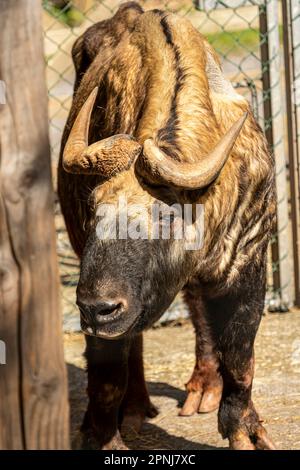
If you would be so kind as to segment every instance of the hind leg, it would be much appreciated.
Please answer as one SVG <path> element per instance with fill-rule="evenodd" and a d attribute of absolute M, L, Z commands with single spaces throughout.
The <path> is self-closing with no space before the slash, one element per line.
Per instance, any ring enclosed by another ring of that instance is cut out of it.
<path fill-rule="evenodd" d="M 129 355 L 129 359 L 128 363 L 129 369 L 127 390 L 121 405 L 120 418 L 122 429 L 123 431 L 132 430 L 138 433 L 146 417 L 154 418 L 159 412 L 151 402 L 145 382 L 143 360 L 143 337 L 141 333 L 132 339 Z"/>
<path fill-rule="evenodd" d="M 196 339 L 196 361 L 193 373 L 190 379 L 186 385 L 186 389 L 188 394 L 182 409 L 179 414 L 182 416 L 189 416 L 197 412 L 204 413 L 210 412 L 218 408 L 222 393 L 222 379 L 218 371 L 219 363 L 214 351 L 214 345 L 209 326 L 205 318 L 205 306 L 198 291 L 190 288 L 185 291 L 185 298 L 190 310 L 193 324 L 195 329 Z"/>

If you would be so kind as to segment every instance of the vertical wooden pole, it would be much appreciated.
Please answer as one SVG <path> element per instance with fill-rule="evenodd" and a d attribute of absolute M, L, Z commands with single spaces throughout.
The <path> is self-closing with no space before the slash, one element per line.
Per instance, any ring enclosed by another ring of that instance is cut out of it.
<path fill-rule="evenodd" d="M 47 107 L 47 92 L 45 84 L 41 15 L 41 2 L 34 0 L 0 0 L 0 78 L 5 84 L 6 95 L 5 104 L 0 104 L 0 340 L 6 343 L 6 364 L 0 366 L 0 449 L 65 449 L 69 447 L 68 410 L 66 374 L 63 353 L 61 323 L 58 296 L 58 279 L 49 150 Z"/>

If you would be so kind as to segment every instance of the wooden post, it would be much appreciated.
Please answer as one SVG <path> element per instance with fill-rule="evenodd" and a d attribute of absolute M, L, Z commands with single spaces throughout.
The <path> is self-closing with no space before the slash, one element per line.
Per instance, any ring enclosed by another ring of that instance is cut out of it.
<path fill-rule="evenodd" d="M 0 364 L 0 449 L 65 449 L 69 447 L 68 409 L 66 372 L 63 354 L 61 322 L 58 297 L 58 279 L 53 208 L 53 195 L 51 181 L 47 109 L 47 92 L 45 84 L 41 15 L 41 2 L 34 0 L 0 0 L 0 81 L 5 84 L 6 96 L 2 98 L 0 106 L 0 340 L 5 344 L 6 364 Z"/>

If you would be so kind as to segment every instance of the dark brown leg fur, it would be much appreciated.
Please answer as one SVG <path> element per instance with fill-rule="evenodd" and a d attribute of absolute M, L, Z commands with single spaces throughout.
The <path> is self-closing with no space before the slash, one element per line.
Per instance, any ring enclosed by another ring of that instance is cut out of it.
<path fill-rule="evenodd" d="M 189 416 L 197 412 L 203 413 L 212 411 L 218 408 L 222 392 L 222 380 L 218 371 L 219 363 L 215 354 L 213 341 L 211 334 L 210 329 L 205 317 L 205 307 L 198 289 L 194 289 L 191 287 L 185 291 L 185 298 L 190 310 L 193 324 L 195 329 L 196 339 L 196 362 L 192 376 L 186 386 L 188 394 L 184 405 L 179 414 L 182 416 Z"/>
<path fill-rule="evenodd" d="M 93 437 L 101 449 L 126 449 L 118 430 L 120 423 L 125 430 L 131 429 L 138 432 L 146 416 L 153 417 L 157 415 L 157 411 L 150 401 L 144 377 L 143 358 L 143 344 L 142 334 L 130 339 L 108 341 L 86 335 L 86 351 L 88 379 L 88 390 L 89 403 L 81 430 L 87 438 Z"/>
<path fill-rule="evenodd" d="M 253 405 L 251 395 L 254 367 L 254 341 L 264 307 L 265 287 L 265 269 L 263 264 L 258 267 L 254 262 L 241 272 L 238 283 L 225 293 L 216 297 L 213 291 L 217 293 L 217 289 L 208 289 L 212 294 L 207 296 L 206 303 L 207 315 L 209 319 L 220 359 L 220 369 L 223 380 L 223 391 L 218 415 L 219 425 L 219 430 L 223 437 L 229 439 L 230 447 L 237 450 L 274 449 L 274 445 L 269 438 Z"/>
<path fill-rule="evenodd" d="M 121 415 L 122 431 L 133 430 L 138 433 L 146 417 L 154 418 L 158 413 L 158 412 L 154 405 L 151 403 L 147 389 L 144 376 L 143 355 L 143 337 L 141 333 L 132 340 L 129 357 L 129 366 L 128 387 L 121 406 Z"/>
<path fill-rule="evenodd" d="M 82 427 L 82 432 L 87 436 L 91 435 L 96 439 L 98 444 L 101 449 L 111 450 L 118 449 L 126 449 L 118 430 L 118 422 L 119 408 L 126 391 L 128 378 L 128 358 L 130 345 L 129 340 L 118 340 L 108 341 L 90 336 L 86 336 L 86 350 L 85 354 L 87 359 L 88 385 L 87 389 L 89 400 L 88 407 Z"/>

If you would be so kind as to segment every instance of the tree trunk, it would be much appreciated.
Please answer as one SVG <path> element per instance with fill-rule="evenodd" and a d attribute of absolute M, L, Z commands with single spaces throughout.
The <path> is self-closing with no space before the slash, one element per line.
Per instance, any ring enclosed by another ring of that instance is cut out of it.
<path fill-rule="evenodd" d="M 6 365 L 0 365 L 0 449 L 65 449 L 69 447 L 67 384 L 62 342 L 62 332 L 58 296 L 58 279 L 53 210 L 53 195 L 51 179 L 47 108 L 47 93 L 45 81 L 41 19 L 41 2 L 34 0 L 0 0 L 0 80 L 4 81 L 6 92 L 6 104 L 0 104 L 0 340 L 6 343 Z"/>

